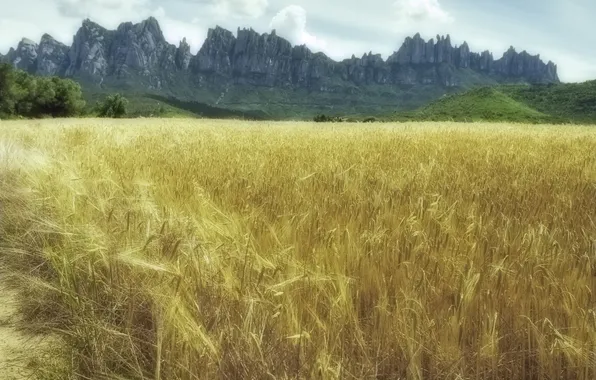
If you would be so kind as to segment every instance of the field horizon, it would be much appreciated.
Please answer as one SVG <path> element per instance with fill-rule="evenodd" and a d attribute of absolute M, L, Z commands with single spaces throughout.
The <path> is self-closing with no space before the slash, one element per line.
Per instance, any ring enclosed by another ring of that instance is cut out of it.
<path fill-rule="evenodd" d="M 0 226 L 1 264 L 20 293 L 20 312 L 32 328 L 57 336 L 60 349 L 36 368 L 40 379 L 344 379 L 592 379 L 596 377 L 596 154 L 596 131 L 593 127 L 488 123 L 413 122 L 372 124 L 174 119 L 54 119 L 0 122 Z"/>

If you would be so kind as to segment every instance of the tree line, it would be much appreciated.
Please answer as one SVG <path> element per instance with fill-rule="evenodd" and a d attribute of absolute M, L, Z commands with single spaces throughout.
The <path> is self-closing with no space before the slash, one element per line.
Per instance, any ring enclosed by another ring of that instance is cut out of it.
<path fill-rule="evenodd" d="M 73 80 L 54 77 L 41 77 L 32 75 L 20 70 L 15 70 L 10 64 L 0 64 L 0 117 L 6 118 L 15 117 L 37 118 L 42 117 L 68 117 L 75 116 L 81 113 L 85 106 L 80 85 Z"/>
<path fill-rule="evenodd" d="M 128 100 L 120 94 L 109 95 L 102 101 L 97 104 L 91 112 L 87 111 L 80 84 L 73 80 L 56 77 L 45 77 L 33 75 L 21 70 L 14 69 L 11 64 L 0 63 L 0 118 L 15 118 L 74 117 L 88 114 L 101 117 L 126 117 Z"/>

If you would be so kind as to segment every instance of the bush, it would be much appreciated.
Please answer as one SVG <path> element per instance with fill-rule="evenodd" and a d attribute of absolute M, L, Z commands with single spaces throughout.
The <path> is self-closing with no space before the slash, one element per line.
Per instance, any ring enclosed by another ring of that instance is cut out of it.
<path fill-rule="evenodd" d="M 313 120 L 315 122 L 325 122 L 329 121 L 327 116 L 323 114 L 319 114 L 321 115 L 316 115 Z"/>
<path fill-rule="evenodd" d="M 377 121 L 377 119 L 376 118 L 371 116 L 372 117 L 368 117 L 363 120 L 364 123 L 372 123 Z"/>
<path fill-rule="evenodd" d="M 120 94 L 114 94 L 106 97 L 103 102 L 98 104 L 98 116 L 101 117 L 121 118 L 127 115 L 127 109 L 128 101 L 125 97 Z"/>
<path fill-rule="evenodd" d="M 50 117 L 68 117 L 80 115 L 86 103 L 82 99 L 82 92 L 79 84 L 69 79 L 61 79 L 57 77 L 40 77 L 32 75 L 20 70 L 16 70 L 8 64 L 1 64 L 0 69 L 0 117 L 27 117 L 31 118 Z"/>
<path fill-rule="evenodd" d="M 0 117 L 6 117 L 14 113 L 14 98 L 12 88 L 13 75 L 11 66 L 7 64 L 1 64 L 0 67 Z"/>
<path fill-rule="evenodd" d="M 315 122 L 343 122 L 346 120 L 343 118 L 339 117 L 335 117 L 329 116 L 322 114 L 315 116 L 313 120 Z"/>

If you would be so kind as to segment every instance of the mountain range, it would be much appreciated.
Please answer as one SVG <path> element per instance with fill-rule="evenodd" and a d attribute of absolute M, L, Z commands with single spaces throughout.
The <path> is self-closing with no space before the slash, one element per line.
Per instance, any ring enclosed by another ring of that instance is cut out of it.
<path fill-rule="evenodd" d="M 512 47 L 496 60 L 490 51 L 471 52 L 467 43 L 453 47 L 449 34 L 425 41 L 419 34 L 406 38 L 401 47 L 385 60 L 379 54 L 367 53 L 362 56 L 336 61 L 320 52 L 313 52 L 304 45 L 294 46 L 275 32 L 260 34 L 252 29 L 238 29 L 236 34 L 219 26 L 209 30 L 206 40 L 196 55 L 191 54 L 190 47 L 184 38 L 177 46 L 167 42 L 157 20 L 152 17 L 139 23 L 124 22 L 115 30 L 109 30 L 86 18 L 75 35 L 70 47 L 44 33 L 39 43 L 25 39 L 0 59 L 32 74 L 70 77 L 80 81 L 87 92 L 118 91 L 155 94 L 240 109 L 268 109 L 284 113 L 296 106 L 344 110 L 350 107 L 359 112 L 389 108 L 412 108 L 445 94 L 478 85 L 505 83 L 559 83 L 556 64 L 543 62 L 538 55 L 531 55 L 525 51 L 518 52 Z"/>

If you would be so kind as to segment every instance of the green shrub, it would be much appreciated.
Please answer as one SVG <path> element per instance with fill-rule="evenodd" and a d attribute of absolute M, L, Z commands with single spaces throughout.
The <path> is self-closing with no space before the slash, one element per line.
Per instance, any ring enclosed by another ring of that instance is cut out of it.
<path fill-rule="evenodd" d="M 314 122 L 344 122 L 345 120 L 344 118 L 340 117 L 335 117 L 329 116 L 322 114 L 315 116 L 313 119 Z"/>
<path fill-rule="evenodd" d="M 106 97 L 103 102 L 98 104 L 98 116 L 100 117 L 121 118 L 127 115 L 127 109 L 128 101 L 123 95 L 119 94 L 114 94 Z"/>
<path fill-rule="evenodd" d="M 30 118 L 53 117 L 71 117 L 81 114 L 85 104 L 82 98 L 82 92 L 79 84 L 69 79 L 63 79 L 56 77 L 41 77 L 32 75 L 20 70 L 16 70 L 8 64 L 1 64 L 0 69 L 0 117 L 26 117 Z"/>

